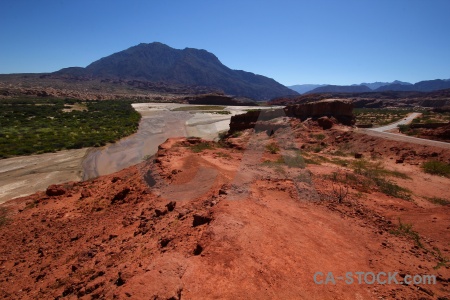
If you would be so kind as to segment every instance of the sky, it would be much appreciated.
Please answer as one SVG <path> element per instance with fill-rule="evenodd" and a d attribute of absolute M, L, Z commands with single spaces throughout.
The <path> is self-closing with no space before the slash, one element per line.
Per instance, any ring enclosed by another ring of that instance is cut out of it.
<path fill-rule="evenodd" d="M 96 60 L 141 43 L 161 42 L 177 49 L 192 48 L 204 49 L 216 55 L 222 63 L 233 69 L 243 70 L 270 77 L 285 85 L 314 83 L 343 85 L 366 82 L 402 80 L 413 83 L 423 80 L 450 79 L 450 0 L 444 0 L 276 0 L 241 1 L 181 0 L 128 0 L 124 1 L 82 0 L 0 0 L 0 73 L 30 73 L 53 72 L 65 67 L 79 66 L 84 67 Z"/>

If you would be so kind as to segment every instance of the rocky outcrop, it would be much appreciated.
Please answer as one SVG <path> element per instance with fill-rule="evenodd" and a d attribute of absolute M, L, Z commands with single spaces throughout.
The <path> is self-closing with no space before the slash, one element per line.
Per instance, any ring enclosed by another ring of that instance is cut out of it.
<path fill-rule="evenodd" d="M 231 117 L 230 124 L 229 134 L 247 129 L 253 128 L 257 131 L 268 131 L 269 133 L 283 127 L 288 126 L 284 123 L 279 123 L 270 121 L 277 118 L 286 116 L 284 110 L 280 109 L 275 110 L 258 110 L 250 111 L 244 114 L 236 115 Z"/>
<path fill-rule="evenodd" d="M 320 117 L 317 121 L 320 127 L 321 126 L 324 130 L 332 128 L 333 124 L 333 121 L 329 118 L 325 116 L 324 117 Z"/>
<path fill-rule="evenodd" d="M 298 118 L 302 120 L 302 121 L 311 118 L 315 120 L 325 116 L 329 118 L 333 117 L 341 123 L 345 125 L 355 125 L 355 118 L 353 114 L 353 104 L 351 101 L 332 99 L 315 102 L 302 104 L 287 105 L 284 109 L 286 116 Z"/>
<path fill-rule="evenodd" d="M 325 100 L 321 101 L 303 104 L 288 105 L 284 109 L 264 110 L 258 110 L 250 111 L 244 114 L 233 116 L 231 117 L 229 134 L 238 131 L 253 128 L 257 131 L 267 131 L 269 134 L 276 130 L 287 126 L 286 122 L 279 122 L 275 119 L 282 117 L 292 117 L 304 120 L 311 118 L 318 121 L 320 126 L 324 129 L 330 129 L 333 125 L 333 120 L 350 126 L 355 124 L 355 118 L 352 111 L 353 107 L 352 101 L 339 100 Z"/>

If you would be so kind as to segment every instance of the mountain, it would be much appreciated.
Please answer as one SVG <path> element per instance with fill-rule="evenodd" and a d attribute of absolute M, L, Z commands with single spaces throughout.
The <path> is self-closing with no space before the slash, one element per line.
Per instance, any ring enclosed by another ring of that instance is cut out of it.
<path fill-rule="evenodd" d="M 372 91 L 369 87 L 356 85 L 357 86 L 345 86 L 331 85 L 327 85 L 325 86 L 319 87 L 309 91 L 305 94 L 320 93 L 328 93 L 332 92 L 347 93 L 353 93 L 370 92 Z"/>
<path fill-rule="evenodd" d="M 148 44 L 141 44 L 100 59 L 92 63 L 85 68 L 76 67 L 63 69 L 52 74 L 58 76 L 66 76 L 130 80 L 142 80 L 146 81 L 209 87 L 221 89 L 227 94 L 248 97 L 259 100 L 265 100 L 284 95 L 296 95 L 296 92 L 267 77 L 239 70 L 233 70 L 223 65 L 215 55 L 205 50 L 186 48 L 182 50 L 172 48 L 164 44 L 155 42 Z"/>
<path fill-rule="evenodd" d="M 305 93 L 319 87 L 326 86 L 326 84 L 301 84 L 297 85 L 287 86 L 289 88 L 301 94 Z"/>
<path fill-rule="evenodd" d="M 412 85 L 408 85 L 394 84 L 383 86 L 374 91 L 412 91 L 429 92 L 438 90 L 449 89 L 450 87 L 450 79 L 445 80 L 438 79 L 434 80 L 421 81 L 416 83 Z"/>
<path fill-rule="evenodd" d="M 366 83 L 362 83 L 358 85 L 363 85 L 368 87 L 373 90 L 374 90 L 383 86 L 395 84 L 402 85 L 412 85 L 412 84 L 408 82 L 404 82 L 396 80 L 392 82 L 380 82 Z"/>

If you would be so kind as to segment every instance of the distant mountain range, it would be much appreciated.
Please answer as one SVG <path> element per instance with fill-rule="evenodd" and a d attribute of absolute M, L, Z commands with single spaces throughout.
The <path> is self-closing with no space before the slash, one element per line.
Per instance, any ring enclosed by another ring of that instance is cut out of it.
<path fill-rule="evenodd" d="M 326 86 L 328 84 L 298 84 L 300 85 L 296 85 L 288 86 L 288 88 L 289 88 L 301 94 L 302 94 L 317 88 L 320 87 Z"/>
<path fill-rule="evenodd" d="M 78 77 L 130 80 L 138 80 L 195 86 L 199 86 L 219 89 L 230 95 L 247 97 L 259 100 L 266 100 L 280 96 L 297 94 L 296 92 L 267 77 L 239 70 L 233 70 L 222 64 L 216 56 L 205 50 L 186 48 L 182 50 L 172 48 L 164 44 L 155 42 L 148 44 L 141 44 L 100 59 L 92 63 L 85 68 L 77 67 L 66 68 L 51 74 L 55 76 Z"/>
<path fill-rule="evenodd" d="M 338 92 L 343 93 L 378 92 L 387 91 L 410 91 L 429 92 L 444 89 L 450 89 L 450 79 L 443 80 L 439 79 L 434 80 L 421 81 L 414 84 L 408 82 L 404 82 L 396 80 L 392 82 L 383 82 L 365 83 L 341 86 L 337 85 L 329 85 L 309 84 L 289 86 L 288 87 L 302 94 L 323 93 L 334 93 Z"/>

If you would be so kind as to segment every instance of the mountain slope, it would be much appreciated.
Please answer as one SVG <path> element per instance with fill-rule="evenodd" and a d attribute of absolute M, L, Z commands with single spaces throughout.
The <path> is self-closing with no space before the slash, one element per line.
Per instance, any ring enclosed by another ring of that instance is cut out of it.
<path fill-rule="evenodd" d="M 373 90 L 374 90 L 383 86 L 394 84 L 403 85 L 412 85 L 412 84 L 408 82 L 404 82 L 397 80 L 396 80 L 392 82 L 380 82 L 366 83 L 362 83 L 358 85 L 363 85 L 368 87 Z"/>
<path fill-rule="evenodd" d="M 301 94 L 305 93 L 319 87 L 326 86 L 326 84 L 300 84 L 296 85 L 289 86 L 287 87 Z"/>
<path fill-rule="evenodd" d="M 308 92 L 307 93 L 307 94 L 318 93 L 341 92 L 339 93 L 354 93 L 369 92 L 373 91 L 368 87 L 366 86 L 346 86 L 330 85 L 326 85 L 328 86 L 319 87 Z"/>
<path fill-rule="evenodd" d="M 383 86 L 375 90 L 378 91 L 414 91 L 429 92 L 433 91 L 446 89 L 450 88 L 450 80 L 446 80 L 436 79 L 437 80 L 432 80 L 422 81 L 418 82 L 413 85 L 406 85 L 394 84 Z"/>
<path fill-rule="evenodd" d="M 149 44 L 141 44 L 100 59 L 92 63 L 85 68 L 65 68 L 53 74 L 60 75 L 83 76 L 98 78 L 130 79 L 198 86 L 212 87 L 221 89 L 228 94 L 249 97 L 260 100 L 264 100 L 283 95 L 298 94 L 270 78 L 243 71 L 233 70 L 223 65 L 215 55 L 204 50 L 189 48 L 179 50 L 160 43 L 151 43 Z"/>

